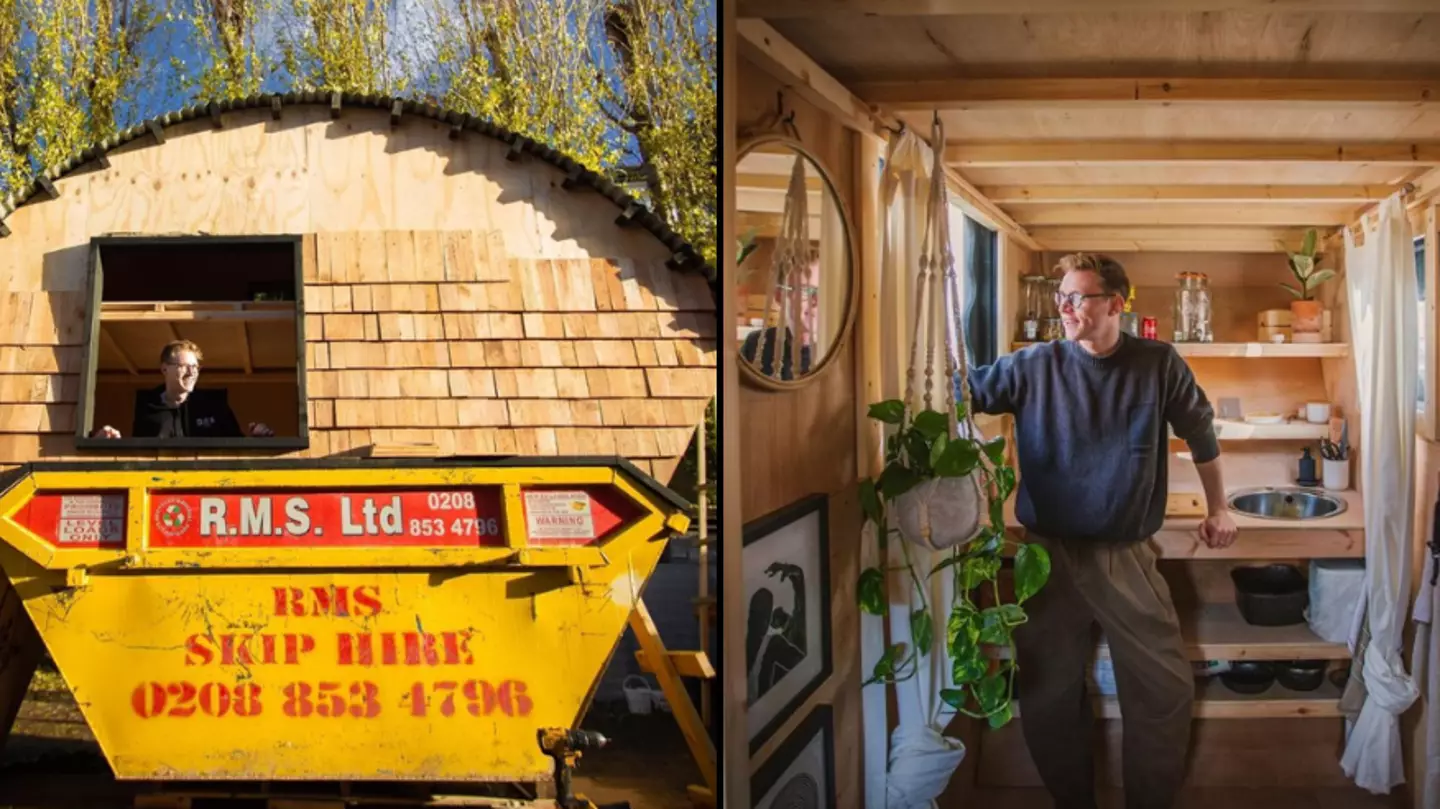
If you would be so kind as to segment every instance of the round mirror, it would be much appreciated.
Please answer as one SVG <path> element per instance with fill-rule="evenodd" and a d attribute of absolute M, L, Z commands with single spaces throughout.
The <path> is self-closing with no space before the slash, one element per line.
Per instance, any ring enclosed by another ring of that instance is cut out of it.
<path fill-rule="evenodd" d="M 843 201 L 826 169 L 796 139 L 768 135 L 745 144 L 736 167 L 737 313 L 736 333 L 740 365 L 748 379 L 766 388 L 781 389 L 796 387 L 814 378 L 834 356 L 854 316 L 853 237 Z"/>

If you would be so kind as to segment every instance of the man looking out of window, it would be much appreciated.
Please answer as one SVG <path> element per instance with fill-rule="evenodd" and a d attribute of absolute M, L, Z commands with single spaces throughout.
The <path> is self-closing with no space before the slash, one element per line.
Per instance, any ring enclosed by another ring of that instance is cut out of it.
<path fill-rule="evenodd" d="M 177 438 L 270 437 L 275 432 L 263 423 L 251 422 L 243 432 L 222 391 L 197 390 L 202 354 L 198 346 L 191 341 L 179 340 L 167 344 L 161 352 L 161 368 L 164 384 L 137 395 L 132 438 Z M 109 424 L 92 431 L 91 437 L 121 438 L 120 432 Z"/>

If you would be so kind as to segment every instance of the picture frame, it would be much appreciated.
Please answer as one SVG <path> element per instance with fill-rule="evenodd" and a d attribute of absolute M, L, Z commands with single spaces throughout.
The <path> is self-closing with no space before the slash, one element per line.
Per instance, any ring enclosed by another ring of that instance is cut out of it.
<path fill-rule="evenodd" d="M 742 562 L 746 610 L 746 688 L 750 751 L 753 756 L 832 674 L 830 548 L 827 495 L 819 494 L 807 497 L 751 522 L 743 530 Z"/>
<path fill-rule="evenodd" d="M 826 703 L 814 707 L 806 718 L 752 776 L 751 790 L 752 809 L 818 809 L 837 806 L 835 770 L 833 708 Z"/>

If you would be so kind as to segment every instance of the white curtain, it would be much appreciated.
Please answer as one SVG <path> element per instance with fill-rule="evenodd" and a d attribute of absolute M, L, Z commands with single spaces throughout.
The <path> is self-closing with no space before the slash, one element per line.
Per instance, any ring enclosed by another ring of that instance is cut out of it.
<path fill-rule="evenodd" d="M 1398 194 L 1381 203 L 1378 228 L 1358 247 L 1346 228 L 1346 277 L 1360 414 L 1359 479 L 1365 496 L 1366 576 L 1362 604 L 1370 640 L 1360 660 L 1366 699 L 1349 735 L 1341 763 L 1346 775 L 1371 793 L 1384 794 L 1403 781 L 1403 761 L 1398 718 L 1417 698 L 1417 687 L 1404 669 L 1400 647 L 1411 578 L 1409 547 L 1412 539 L 1415 445 L 1416 284 L 1411 234 L 1404 206 Z"/>
<path fill-rule="evenodd" d="M 940 733 L 952 716 L 938 694 L 949 682 L 951 659 L 946 651 L 945 622 L 954 595 L 951 576 L 926 577 L 944 555 L 927 553 L 896 538 L 889 543 L 888 576 L 892 642 L 910 643 L 909 615 L 922 601 L 906 566 L 907 559 L 927 587 L 924 596 L 935 622 L 931 654 L 921 662 L 917 676 L 896 686 L 900 721 L 892 737 L 887 738 L 886 689 L 868 685 L 862 693 L 865 731 L 865 804 L 868 809 L 931 809 L 965 754 L 963 743 Z M 926 219 L 932 155 L 928 147 L 908 129 L 890 142 L 885 158 L 880 203 L 885 226 L 881 271 L 882 352 L 881 393 L 884 399 L 904 398 L 914 319 L 914 291 Z M 884 629 L 881 617 L 862 616 L 862 676 L 867 677 L 884 651 Z M 872 527 L 862 537 L 862 566 L 880 564 Z M 937 350 L 934 357 L 935 380 L 944 380 L 944 352 Z M 912 408 L 923 407 L 923 386 L 916 386 Z M 932 409 L 943 409 L 943 390 L 936 390 Z"/>

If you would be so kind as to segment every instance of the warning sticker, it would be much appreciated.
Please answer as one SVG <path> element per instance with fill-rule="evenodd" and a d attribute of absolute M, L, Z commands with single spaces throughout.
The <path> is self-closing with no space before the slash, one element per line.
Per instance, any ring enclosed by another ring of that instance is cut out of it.
<path fill-rule="evenodd" d="M 582 491 L 528 491 L 524 492 L 528 534 L 531 540 L 556 539 L 592 539 L 595 535 L 590 495 Z"/>
<path fill-rule="evenodd" d="M 123 542 L 124 526 L 125 498 L 118 495 L 65 495 L 60 498 L 60 513 L 57 525 L 56 539 L 60 544 L 71 545 L 95 546 Z"/>

